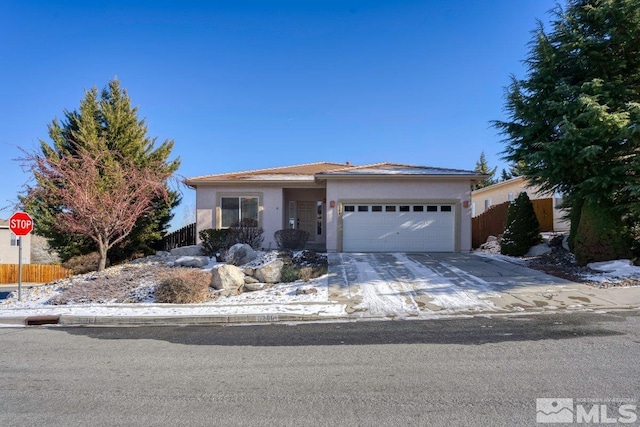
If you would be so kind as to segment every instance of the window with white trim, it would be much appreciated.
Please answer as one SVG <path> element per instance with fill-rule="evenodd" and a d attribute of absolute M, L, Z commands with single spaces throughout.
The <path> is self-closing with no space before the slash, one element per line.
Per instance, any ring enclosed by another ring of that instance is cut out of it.
<path fill-rule="evenodd" d="M 243 220 L 248 219 L 254 220 L 258 225 L 259 197 L 221 197 L 221 228 L 227 228 Z"/>

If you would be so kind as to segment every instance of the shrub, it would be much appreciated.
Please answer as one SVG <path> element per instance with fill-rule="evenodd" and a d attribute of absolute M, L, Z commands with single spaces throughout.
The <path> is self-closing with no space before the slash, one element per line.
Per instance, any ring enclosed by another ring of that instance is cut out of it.
<path fill-rule="evenodd" d="M 531 202 L 526 192 L 522 192 L 509 207 L 507 215 L 507 225 L 501 241 L 501 253 L 505 255 L 514 256 L 522 256 L 526 254 L 532 246 L 542 241 L 540 233 L 540 226 Z"/>
<path fill-rule="evenodd" d="M 281 257 L 284 263 L 281 273 L 281 282 L 286 283 L 294 282 L 301 279 L 306 282 L 310 280 L 321 276 L 327 273 L 328 267 L 326 256 L 319 255 L 314 252 L 308 251 L 304 251 L 293 256 L 291 253 L 282 253 Z"/>
<path fill-rule="evenodd" d="M 83 255 L 73 256 L 62 264 L 66 268 L 72 270 L 73 274 L 83 274 L 95 271 L 98 271 L 98 267 L 100 258 L 98 252 L 93 252 Z M 109 261 L 107 259 L 107 266 L 109 265 Z"/>
<path fill-rule="evenodd" d="M 274 235 L 279 250 L 302 250 L 306 244 L 310 236 L 308 232 L 300 229 L 283 229 L 275 232 Z"/>
<path fill-rule="evenodd" d="M 181 304 L 203 302 L 207 300 L 210 281 L 210 274 L 202 270 L 196 270 L 185 268 L 175 268 L 164 277 L 156 287 L 155 293 L 157 302 Z"/>
<path fill-rule="evenodd" d="M 204 229 L 199 232 L 199 236 L 201 240 L 203 254 L 207 256 L 216 256 L 217 253 L 220 253 L 228 249 L 229 234 L 230 234 L 228 229 Z"/>
<path fill-rule="evenodd" d="M 280 281 L 284 283 L 288 283 L 297 281 L 300 277 L 299 272 L 299 268 L 292 263 L 291 258 L 286 257 L 282 259 L 284 263 L 281 272 L 281 277 Z"/>
<path fill-rule="evenodd" d="M 582 206 L 579 223 L 574 241 L 574 252 L 578 265 L 584 265 L 593 262 L 613 260 L 623 258 L 629 258 L 630 254 L 631 243 L 621 219 L 604 206 L 590 201 L 586 201 Z"/>
<path fill-rule="evenodd" d="M 227 243 L 227 247 L 231 247 L 235 244 L 240 243 L 247 244 L 255 250 L 260 250 L 264 240 L 263 229 L 259 227 L 256 220 L 248 218 L 245 218 L 240 221 L 233 224 L 228 230 L 229 233 Z"/>

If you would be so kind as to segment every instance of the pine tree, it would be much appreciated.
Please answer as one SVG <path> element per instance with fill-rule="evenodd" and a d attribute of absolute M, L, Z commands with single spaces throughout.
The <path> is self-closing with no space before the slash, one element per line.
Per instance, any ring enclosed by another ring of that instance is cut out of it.
<path fill-rule="evenodd" d="M 99 94 L 97 88 L 86 91 L 78 109 L 74 111 L 64 111 L 64 120 L 59 121 L 55 118 L 49 126 L 49 135 L 52 141 L 52 146 L 41 139 L 40 144 L 43 155 L 52 161 L 76 154 L 79 147 L 94 153 L 111 151 L 114 162 L 121 156 L 140 168 L 154 166 L 169 174 L 174 173 L 180 165 L 179 159 L 168 161 L 174 142 L 166 139 L 156 147 L 156 139 L 148 137 L 145 121 L 138 118 L 138 108 L 131 105 L 131 101 L 125 89 L 121 89 L 119 80 L 113 79 Z M 129 257 L 135 254 L 147 254 L 153 251 L 163 236 L 172 217 L 171 209 L 179 204 L 180 199 L 177 192 L 170 190 L 168 200 L 163 198 L 153 199 L 154 209 L 139 218 L 134 228 L 124 241 L 110 251 L 111 262 Z M 47 238 L 52 248 L 59 252 L 63 260 L 96 249 L 96 244 L 85 236 L 60 232 L 56 227 L 56 218 L 66 208 L 39 198 L 29 197 L 29 194 L 39 192 L 45 183 L 37 182 L 36 186 L 28 190 L 27 195 L 22 198 L 25 210 L 37 217 L 36 232 Z"/>
<path fill-rule="evenodd" d="M 489 176 L 487 178 L 472 185 L 472 189 L 474 190 L 486 187 L 497 182 L 494 177 L 498 167 L 490 168 L 487 162 L 484 152 L 484 150 L 481 154 L 479 159 L 476 163 L 474 171 L 480 173 L 484 174 Z"/>
<path fill-rule="evenodd" d="M 541 243 L 540 226 L 534 210 L 533 205 L 526 192 L 521 192 L 509 207 L 507 215 L 507 225 L 501 241 L 501 253 L 505 255 L 516 256 L 524 256 L 534 244 Z"/>
<path fill-rule="evenodd" d="M 587 199 L 634 225 L 640 218 L 640 159 L 637 154 L 640 150 L 640 0 L 568 0 L 564 9 L 559 6 L 552 11 L 551 31 L 546 32 L 541 24 L 536 28 L 527 60 L 528 73 L 525 79 L 513 79 L 507 91 L 506 109 L 509 120 L 493 122 L 506 137 L 505 159 L 522 166 L 522 175 L 545 191 L 564 193 L 573 220 L 579 222 L 580 208 Z"/>
<path fill-rule="evenodd" d="M 577 263 L 581 266 L 591 262 L 606 261 L 630 257 L 629 249 L 630 245 L 628 238 L 624 231 L 620 217 L 612 214 L 610 210 L 604 209 L 598 204 L 592 201 L 588 201 L 583 205 L 577 232 L 574 243 L 574 251 Z"/>

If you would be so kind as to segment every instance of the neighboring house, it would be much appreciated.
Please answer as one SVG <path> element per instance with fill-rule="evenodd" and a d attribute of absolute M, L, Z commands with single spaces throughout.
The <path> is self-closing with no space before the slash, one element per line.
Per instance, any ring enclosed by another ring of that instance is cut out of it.
<path fill-rule="evenodd" d="M 197 231 L 210 228 L 226 228 L 242 218 L 254 218 L 264 230 L 264 248 L 275 248 L 274 232 L 286 228 L 299 228 L 310 233 L 308 246 L 333 252 L 387 252 L 398 251 L 419 252 L 424 251 L 457 252 L 471 250 L 471 184 L 487 176 L 471 171 L 384 163 L 361 166 L 331 163 L 313 163 L 303 165 L 194 177 L 185 180 L 186 185 L 196 190 L 196 217 Z"/>
<path fill-rule="evenodd" d="M 9 220 L 0 219 L 0 264 L 19 264 L 19 254 L 18 239 L 9 228 Z M 29 264 L 31 257 L 30 253 L 31 243 L 31 235 L 22 236 L 22 260 L 23 264 Z"/>
<path fill-rule="evenodd" d="M 530 199 L 551 199 L 553 210 L 553 227 L 554 231 L 565 231 L 569 230 L 569 222 L 563 218 L 565 211 L 560 208 L 562 202 L 562 198 L 552 194 L 545 194 L 540 192 L 540 188 L 536 186 L 530 186 L 527 180 L 522 177 L 516 177 L 471 192 L 473 217 L 479 216 L 492 206 L 496 205 L 509 201 L 513 201 L 522 192 L 526 192 Z"/>

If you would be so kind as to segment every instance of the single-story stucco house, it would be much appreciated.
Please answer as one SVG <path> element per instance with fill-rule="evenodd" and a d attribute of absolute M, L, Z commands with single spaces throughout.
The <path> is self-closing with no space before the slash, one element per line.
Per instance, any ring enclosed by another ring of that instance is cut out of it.
<path fill-rule="evenodd" d="M 423 252 L 462 252 L 471 250 L 471 184 L 487 177 L 474 171 L 386 163 L 360 166 L 323 162 L 284 167 L 193 177 L 185 180 L 186 185 L 196 190 L 196 231 L 210 228 L 223 229 L 243 218 L 254 218 L 264 230 L 264 247 L 275 249 L 274 232 L 285 228 L 299 228 L 310 233 L 308 246 L 332 252 Z"/>
<path fill-rule="evenodd" d="M 10 229 L 8 220 L 0 219 L 0 264 L 19 264 L 19 245 L 18 238 Z M 31 234 L 22 237 L 22 262 L 25 264 L 29 264 L 31 260 Z"/>
<path fill-rule="evenodd" d="M 523 176 L 518 176 L 483 188 L 472 191 L 471 195 L 472 201 L 472 217 L 479 216 L 491 207 L 508 201 L 511 202 L 522 192 L 526 192 L 531 200 L 546 199 L 550 199 L 552 210 L 552 223 L 553 231 L 568 231 L 570 227 L 570 223 L 565 217 L 567 212 L 561 208 L 563 200 L 560 195 L 544 193 L 538 186 L 532 185 Z"/>

